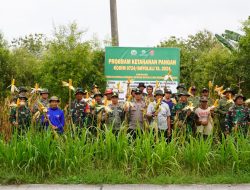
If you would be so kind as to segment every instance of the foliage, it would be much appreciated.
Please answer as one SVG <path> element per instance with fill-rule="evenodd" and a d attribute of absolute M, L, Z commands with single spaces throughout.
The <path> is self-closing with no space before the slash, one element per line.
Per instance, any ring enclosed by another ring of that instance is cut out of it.
<path fill-rule="evenodd" d="M 221 174 L 236 176 L 241 173 L 249 173 L 250 169 L 249 165 L 250 159 L 250 147 L 249 138 L 245 138 L 239 135 L 234 136 L 230 136 L 220 142 L 215 143 L 212 137 L 205 140 L 201 138 L 188 137 L 186 141 L 182 141 L 175 135 L 170 143 L 166 143 L 163 136 L 156 142 L 152 131 L 148 133 L 140 133 L 134 141 L 125 131 L 121 131 L 118 136 L 114 135 L 111 130 L 105 130 L 99 133 L 98 137 L 92 136 L 87 130 L 83 130 L 81 137 L 72 138 L 68 132 L 59 139 L 54 139 L 50 131 L 42 133 L 35 133 L 31 130 L 25 135 L 19 137 L 15 134 L 9 142 L 5 142 L 2 138 L 0 145 L 0 162 L 1 170 L 9 173 L 18 174 L 25 176 L 33 176 L 33 180 L 29 181 L 29 183 L 49 181 L 52 183 L 65 176 L 76 176 L 70 180 L 71 183 L 83 176 L 84 182 L 91 183 L 111 183 L 115 181 L 121 183 L 135 183 L 129 179 L 134 179 L 137 183 L 142 181 L 149 182 L 151 178 L 157 178 L 163 176 L 188 178 L 186 176 L 195 176 L 195 179 L 202 177 L 212 177 Z M 114 171 L 125 178 L 109 177 L 113 170 Z M 102 176 L 97 177 L 98 171 L 105 171 Z M 91 172 L 93 176 L 91 179 L 85 179 Z M 6 179 L 3 175 L 2 180 Z"/>

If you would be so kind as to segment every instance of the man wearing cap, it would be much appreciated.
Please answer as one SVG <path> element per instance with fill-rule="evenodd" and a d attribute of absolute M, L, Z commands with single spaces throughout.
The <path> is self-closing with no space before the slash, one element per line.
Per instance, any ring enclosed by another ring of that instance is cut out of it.
<path fill-rule="evenodd" d="M 54 96 L 52 96 L 49 100 L 50 106 L 47 113 L 45 113 L 47 114 L 42 116 L 42 120 L 43 124 L 47 127 L 49 126 L 59 134 L 63 134 L 64 130 L 65 121 L 64 112 L 58 107 L 59 103 L 60 102 L 58 97 Z"/>
<path fill-rule="evenodd" d="M 154 86 L 148 85 L 146 89 L 147 93 L 146 102 L 148 106 L 150 104 L 148 103 L 154 102 L 155 96 L 154 98 L 153 91 L 153 87 Z"/>
<path fill-rule="evenodd" d="M 38 107 L 38 102 L 42 104 L 45 108 L 49 108 L 49 98 L 48 100 L 49 93 L 48 89 L 45 88 L 41 90 L 40 95 L 41 97 L 39 101 L 38 99 L 37 103 L 36 101 L 32 109 L 32 113 L 34 114 L 39 110 Z"/>
<path fill-rule="evenodd" d="M 16 127 L 18 135 L 20 135 L 26 132 L 30 128 L 31 120 L 31 112 L 27 105 L 27 101 L 28 99 L 27 97 L 23 95 L 19 95 L 18 98 L 16 105 L 12 107 L 10 113 L 10 117 L 9 119 L 12 125 Z"/>
<path fill-rule="evenodd" d="M 201 92 L 201 97 L 207 97 L 208 101 L 208 106 L 212 106 L 213 105 L 213 101 L 209 96 L 209 89 L 204 87 Z"/>
<path fill-rule="evenodd" d="M 200 99 L 196 94 L 197 89 L 195 88 L 197 87 L 193 86 L 190 88 L 190 93 L 189 91 L 190 97 L 188 98 L 188 102 L 192 102 L 194 107 L 197 107 L 195 108 L 199 107 L 200 102 L 199 98 Z"/>
<path fill-rule="evenodd" d="M 135 99 L 133 103 L 128 107 L 125 108 L 125 112 L 128 112 L 129 120 L 129 127 L 128 132 L 134 137 L 136 137 L 136 130 L 138 129 L 143 130 L 144 116 L 144 112 L 146 108 L 146 105 L 142 99 L 142 92 L 137 88 L 135 91 Z"/>
<path fill-rule="evenodd" d="M 226 113 L 228 112 L 229 108 L 233 106 L 234 102 L 232 98 L 233 94 L 233 90 L 230 88 L 226 88 L 225 92 L 223 93 L 224 95 L 225 96 L 221 98 L 218 103 L 219 104 L 217 108 L 215 109 L 215 113 L 219 114 L 218 115 L 218 117 L 220 124 L 220 130 L 221 128 L 222 132 L 225 132 L 225 121 Z"/>
<path fill-rule="evenodd" d="M 162 90 L 156 90 L 155 92 L 155 96 L 156 100 L 154 102 L 150 103 L 147 109 L 147 117 L 154 120 L 155 121 L 151 122 L 151 126 L 154 127 L 153 125 L 157 124 L 158 129 L 160 133 L 163 132 L 165 137 L 167 138 L 171 133 L 171 126 L 170 117 L 171 115 L 170 110 L 168 104 L 163 101 L 164 94 Z"/>
<path fill-rule="evenodd" d="M 179 99 L 179 94 L 185 92 L 186 92 L 186 87 L 184 83 L 179 83 L 179 85 L 175 88 L 177 89 L 177 93 L 175 94 L 174 95 L 175 98 L 178 103 Z"/>
<path fill-rule="evenodd" d="M 113 90 L 111 89 L 106 89 L 105 94 L 104 92 L 105 97 L 104 98 L 106 102 L 107 100 L 107 105 L 111 104 L 112 103 L 111 100 L 113 98 L 111 98 L 113 94 Z"/>
<path fill-rule="evenodd" d="M 241 94 L 236 94 L 234 98 L 235 105 L 229 108 L 229 110 L 226 115 L 225 122 L 225 134 L 228 134 L 232 132 L 239 132 L 245 135 L 247 135 L 248 129 L 249 131 L 250 119 L 250 110 L 246 107 L 244 106 L 244 102 L 246 98 Z"/>
<path fill-rule="evenodd" d="M 165 95 L 163 99 L 163 102 L 167 103 L 170 109 L 171 112 L 175 104 L 174 103 L 172 99 L 171 100 L 172 92 L 170 89 L 165 88 L 164 91 Z"/>
<path fill-rule="evenodd" d="M 144 100 L 146 100 L 144 99 L 148 96 L 147 95 L 144 91 L 145 87 L 146 88 L 145 84 L 141 82 L 142 83 L 139 83 L 137 88 L 141 91 L 143 101 Z"/>
<path fill-rule="evenodd" d="M 27 94 L 28 90 L 23 86 L 19 86 L 21 87 L 18 87 L 18 94 L 24 96 L 26 96 L 27 98 Z"/>
<path fill-rule="evenodd" d="M 94 94 L 92 102 L 90 106 L 91 112 L 91 127 L 90 129 L 93 134 L 94 134 L 98 131 L 96 131 L 96 127 L 101 128 L 105 120 L 104 115 L 103 116 L 104 110 L 102 109 L 100 109 L 104 104 L 102 100 L 103 96 L 101 92 L 98 91 Z"/>
<path fill-rule="evenodd" d="M 179 102 L 173 107 L 172 112 L 172 117 L 174 118 L 175 126 L 181 128 L 186 128 L 186 132 L 190 133 L 193 132 L 194 132 L 194 113 L 191 107 L 189 109 L 188 105 L 188 101 L 187 100 L 190 95 L 186 92 L 185 91 L 181 93 L 179 93 Z"/>
<path fill-rule="evenodd" d="M 112 103 L 107 106 L 111 109 L 111 112 L 107 113 L 107 120 L 106 122 L 108 127 L 111 127 L 112 125 L 112 129 L 114 133 L 114 134 L 118 134 L 118 133 L 120 129 L 124 118 L 124 114 L 123 107 L 120 103 L 119 105 L 119 94 L 117 92 L 113 92 L 113 93 L 111 97 L 111 101 Z"/>
<path fill-rule="evenodd" d="M 94 94 L 97 94 L 95 93 L 99 92 L 99 87 L 95 84 L 93 84 L 91 90 L 91 98 L 93 98 Z"/>
<path fill-rule="evenodd" d="M 195 111 L 196 121 L 197 127 L 196 132 L 201 135 L 205 138 L 212 134 L 213 130 L 213 121 L 212 116 L 213 112 L 211 112 L 211 107 L 208 107 L 208 101 L 207 97 L 204 96 L 200 98 L 200 107 L 198 107 Z"/>
<path fill-rule="evenodd" d="M 90 108 L 88 104 L 84 101 L 83 96 L 84 92 L 82 88 L 77 88 L 75 92 L 75 100 L 72 102 L 71 107 L 71 111 L 70 111 L 73 123 L 74 124 L 75 124 L 78 134 L 82 128 L 82 127 L 86 126 L 87 122 L 87 116 L 90 112 Z"/>

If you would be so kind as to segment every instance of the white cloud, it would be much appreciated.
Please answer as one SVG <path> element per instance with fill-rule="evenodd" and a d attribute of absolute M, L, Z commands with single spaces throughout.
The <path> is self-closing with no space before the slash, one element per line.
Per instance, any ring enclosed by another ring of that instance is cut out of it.
<path fill-rule="evenodd" d="M 153 0 L 117 0 L 118 10 L 118 20 L 120 43 L 121 46 L 155 46 L 162 40 L 172 35 L 180 37 L 185 37 L 190 34 L 194 34 L 199 30 L 207 29 L 215 33 L 222 33 L 225 29 L 229 29 L 238 31 L 240 26 L 240 21 L 246 20 L 249 15 L 250 5 L 249 0 Z M 32 33 L 43 33 L 49 36 L 52 34 L 53 24 L 58 25 L 65 25 L 71 22 L 76 21 L 81 29 L 89 29 L 86 38 L 90 38 L 95 32 L 103 40 L 110 32 L 109 0 L 21 0 L 1 0 L 0 13 L 0 29 L 8 40 L 17 37 Z"/>

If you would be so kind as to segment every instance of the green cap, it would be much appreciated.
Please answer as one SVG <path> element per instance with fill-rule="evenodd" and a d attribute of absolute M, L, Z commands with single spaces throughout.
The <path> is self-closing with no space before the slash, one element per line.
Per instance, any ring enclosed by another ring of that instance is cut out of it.
<path fill-rule="evenodd" d="M 82 88 L 78 87 L 75 92 L 75 95 L 79 93 L 84 94 L 84 90 Z"/>

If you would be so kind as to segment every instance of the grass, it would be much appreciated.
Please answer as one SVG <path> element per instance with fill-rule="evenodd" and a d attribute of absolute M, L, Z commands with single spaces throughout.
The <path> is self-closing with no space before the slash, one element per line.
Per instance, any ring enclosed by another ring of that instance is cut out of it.
<path fill-rule="evenodd" d="M 7 143 L 4 137 L 1 137 L 0 148 L 0 184 L 7 184 L 34 183 L 83 183 L 92 184 L 111 183 L 109 184 L 136 183 L 167 184 L 178 183 L 250 183 L 250 138 L 239 135 L 229 136 L 218 142 L 212 136 L 205 140 L 202 138 L 186 137 L 185 141 L 178 136 L 174 134 L 171 143 L 166 143 L 163 137 L 156 141 L 152 131 L 140 134 L 134 140 L 123 131 L 117 137 L 109 130 L 102 131 L 97 137 L 93 136 L 86 130 L 83 131 L 82 136 L 73 138 L 67 133 L 56 140 L 50 131 L 41 133 L 30 130 L 27 134 L 19 137 L 15 133 Z"/>

